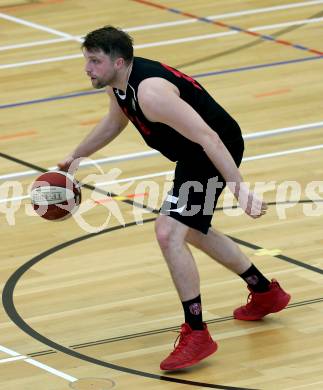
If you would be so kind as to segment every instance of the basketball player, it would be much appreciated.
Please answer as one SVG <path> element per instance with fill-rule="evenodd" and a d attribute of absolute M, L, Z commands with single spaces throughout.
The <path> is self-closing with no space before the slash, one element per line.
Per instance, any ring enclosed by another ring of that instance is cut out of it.
<path fill-rule="evenodd" d="M 215 352 L 218 346 L 212 339 L 202 318 L 199 274 L 188 243 L 202 250 L 212 258 L 238 275 L 246 282 L 250 292 L 249 303 L 234 310 L 234 319 L 250 321 L 259 320 L 268 314 L 280 311 L 288 304 L 290 297 L 275 280 L 269 281 L 250 261 L 233 241 L 210 225 L 216 202 L 226 183 L 247 215 L 255 219 L 265 214 L 267 207 L 266 203 L 247 188 L 238 169 L 243 155 L 244 145 L 240 129 L 236 122 L 208 93 L 196 80 L 167 65 L 147 59 L 133 56 L 132 38 L 124 31 L 107 26 L 88 33 L 82 46 L 86 63 L 85 70 L 95 89 L 105 87 L 110 98 L 110 111 L 85 139 L 58 165 L 61 170 L 68 170 L 74 160 L 89 156 L 111 142 L 126 126 L 129 120 L 133 123 L 149 146 L 159 151 L 170 160 L 176 162 L 176 167 L 173 188 L 166 198 L 155 226 L 157 239 L 183 306 L 185 322 L 182 326 L 178 345 L 160 365 L 162 370 L 175 370 L 193 365 Z M 208 191 L 213 182 L 211 195 Z"/>

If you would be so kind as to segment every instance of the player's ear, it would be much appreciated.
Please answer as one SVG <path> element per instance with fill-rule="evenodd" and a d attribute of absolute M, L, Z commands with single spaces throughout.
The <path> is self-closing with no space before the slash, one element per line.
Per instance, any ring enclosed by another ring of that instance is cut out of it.
<path fill-rule="evenodd" d="M 121 56 L 119 59 L 118 57 L 115 61 L 115 64 L 117 68 L 118 69 L 119 69 L 123 67 L 125 63 L 125 61 Z"/>

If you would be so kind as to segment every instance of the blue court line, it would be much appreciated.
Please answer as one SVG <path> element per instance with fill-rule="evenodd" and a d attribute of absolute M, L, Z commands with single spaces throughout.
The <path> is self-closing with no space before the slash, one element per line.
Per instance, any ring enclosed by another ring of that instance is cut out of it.
<path fill-rule="evenodd" d="M 170 8 L 165 5 L 145 0 L 131 0 L 142 4 L 147 5 L 153 7 L 177 14 L 182 16 L 192 18 L 199 21 L 217 26 L 242 33 L 248 34 L 250 36 L 256 37 L 274 42 L 274 43 L 287 46 L 301 50 L 305 50 L 310 53 L 314 53 L 318 55 L 323 55 L 323 52 L 315 49 L 313 49 L 284 40 L 279 39 L 273 36 L 267 35 L 263 35 L 257 32 L 248 29 L 233 25 L 228 24 L 223 22 L 219 20 L 214 20 L 207 17 L 201 17 L 197 15 L 174 8 Z"/>
<path fill-rule="evenodd" d="M 272 67 L 305 62 L 308 61 L 312 61 L 316 60 L 323 59 L 323 56 L 312 56 L 303 58 L 284 61 L 275 62 L 263 64 L 253 65 L 216 71 L 198 74 L 191 76 L 197 79 L 198 78 L 221 75 L 221 74 L 236 73 L 240 72 Z M 84 96 L 98 94 L 102 93 L 106 93 L 105 90 L 93 91 L 87 91 L 59 96 L 55 96 L 51 97 L 32 100 L 0 105 L 0 109 L 3 109 L 16 107 L 35 104 L 66 99 Z"/>
<path fill-rule="evenodd" d="M 212 76 L 229 73 L 233 73 L 245 71 L 258 69 L 285 65 L 310 61 L 321 59 L 323 59 L 323 56 L 315 56 L 311 57 L 307 57 L 298 59 L 283 61 L 276 62 L 264 64 L 246 66 L 244 67 L 235 68 L 219 71 L 204 73 L 199 74 L 191 77 L 195 78 Z"/>
<path fill-rule="evenodd" d="M 0 109 L 10 108 L 15 107 L 34 104 L 52 101 L 61 100 L 77 97 L 96 94 L 106 92 L 103 90 L 97 91 L 93 90 L 95 91 L 87 91 L 76 93 L 66 94 L 68 95 L 55 96 L 46 98 L 42 98 L 33 100 L 25 101 L 14 103 L 2 105 L 0 105 Z"/>

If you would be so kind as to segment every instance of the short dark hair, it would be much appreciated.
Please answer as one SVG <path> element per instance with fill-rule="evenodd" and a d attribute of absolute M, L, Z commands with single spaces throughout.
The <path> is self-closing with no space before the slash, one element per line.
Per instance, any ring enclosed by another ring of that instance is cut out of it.
<path fill-rule="evenodd" d="M 120 29 L 116 28 L 112 26 L 106 26 L 90 32 L 86 35 L 82 44 L 82 48 L 85 48 L 89 51 L 95 51 L 102 50 L 106 54 L 110 56 L 114 59 L 120 57 L 124 58 L 127 63 L 131 62 L 133 58 L 133 40 L 127 33 Z"/>

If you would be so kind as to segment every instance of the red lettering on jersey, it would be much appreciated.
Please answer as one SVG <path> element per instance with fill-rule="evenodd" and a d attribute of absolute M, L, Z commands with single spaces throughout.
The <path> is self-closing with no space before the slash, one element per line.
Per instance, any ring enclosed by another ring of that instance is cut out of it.
<path fill-rule="evenodd" d="M 175 69 L 165 64 L 161 63 L 162 66 L 174 74 L 176 77 L 183 78 L 192 84 L 193 84 L 194 87 L 199 89 L 202 90 L 201 86 L 191 77 L 187 75 L 186 75 L 178 70 Z"/>
<path fill-rule="evenodd" d="M 125 114 L 130 120 L 133 123 L 139 127 L 140 132 L 141 132 L 146 135 L 150 135 L 151 133 L 150 129 L 136 116 L 133 116 L 131 115 L 126 107 L 122 107 L 122 109 Z"/>
<path fill-rule="evenodd" d="M 141 132 L 145 134 L 146 135 L 150 135 L 151 133 L 150 129 L 142 122 L 140 120 L 138 117 L 135 117 L 136 122 L 140 128 Z"/>

